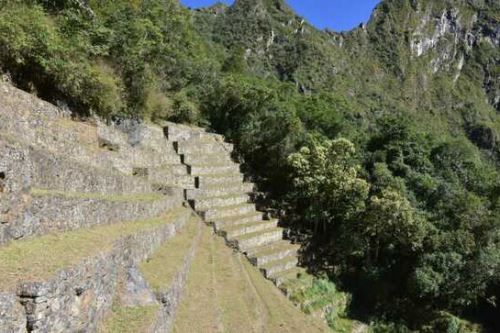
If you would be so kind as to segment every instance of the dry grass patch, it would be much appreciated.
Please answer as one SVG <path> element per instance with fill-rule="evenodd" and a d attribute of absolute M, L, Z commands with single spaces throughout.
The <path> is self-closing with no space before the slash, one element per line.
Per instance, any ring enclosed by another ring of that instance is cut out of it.
<path fill-rule="evenodd" d="M 61 117 L 54 121 L 54 127 L 57 129 L 71 130 L 72 133 L 77 135 L 81 140 L 84 144 L 90 144 L 97 143 L 97 126 L 88 122 L 82 122 L 73 120 L 65 117 Z"/>
<path fill-rule="evenodd" d="M 253 266 L 247 261 L 243 261 L 243 265 L 259 295 L 268 312 L 268 319 L 267 328 L 268 332 L 332 332 L 323 322 L 305 314 L 295 307 L 291 303 L 272 282 L 264 278 L 257 268 Z"/>
<path fill-rule="evenodd" d="M 154 253 L 153 257 L 140 265 L 140 270 L 152 289 L 156 292 L 160 292 L 168 288 L 184 262 L 186 256 L 193 243 L 196 234 L 199 229 L 201 223 L 198 217 L 194 217 L 189 220 L 188 225 L 173 238 L 167 242 Z"/>
<path fill-rule="evenodd" d="M 283 294 L 240 254 L 235 253 L 226 246 L 222 238 L 212 235 L 211 230 L 206 227 L 188 279 L 186 294 L 179 307 L 174 325 L 174 332 L 178 333 L 193 332 L 209 333 L 214 332 L 309 332 L 329 332 L 328 327 L 321 322 L 306 315 L 292 305 L 290 301 L 285 298 Z"/>
<path fill-rule="evenodd" d="M 135 234 L 142 231 L 147 231 L 169 223 L 185 211 L 185 209 L 177 209 L 155 219 L 87 228 L 69 232 L 51 234 L 28 240 L 15 241 L 0 249 L 0 291 L 14 290 L 21 281 L 43 281 L 55 276 L 58 271 L 77 264 L 87 258 L 96 256 L 103 252 L 110 251 L 118 239 Z"/>
<path fill-rule="evenodd" d="M 159 304 L 150 306 L 138 307 L 116 307 L 112 309 L 112 312 L 98 331 L 100 333 L 129 333 L 148 332 L 154 322 L 160 308 Z"/>

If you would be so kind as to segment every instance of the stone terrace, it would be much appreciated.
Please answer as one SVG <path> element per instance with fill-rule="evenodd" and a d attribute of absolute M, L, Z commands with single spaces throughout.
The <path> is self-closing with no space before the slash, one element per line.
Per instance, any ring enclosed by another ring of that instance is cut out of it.
<path fill-rule="evenodd" d="M 184 181 L 191 179 L 174 148 L 165 138 L 161 128 L 150 126 L 137 137 L 117 125 L 109 126 L 98 121 L 90 122 L 73 121 L 66 112 L 6 84 L 0 83 L 0 332 L 75 332 L 116 331 L 114 323 L 124 314 L 152 312 L 146 331 L 157 332 L 169 331 L 197 245 L 201 226 L 200 219 L 184 202 L 184 188 L 195 187 Z M 155 267 L 168 267 L 169 271 L 160 277 L 155 277 L 150 268 L 144 266 L 146 262 L 155 263 Z M 138 176 L 139 171 L 152 168 L 165 171 L 152 179 Z"/>
<path fill-rule="evenodd" d="M 269 279 L 279 285 L 297 278 L 297 246 L 285 241 L 277 220 L 264 219 L 249 199 L 254 186 L 244 181 L 238 165 L 231 160 L 232 145 L 224 142 L 223 137 L 207 133 L 201 129 L 169 123 L 162 127 L 129 121 L 108 125 L 98 120 L 85 122 L 73 120 L 67 112 L 4 83 L 0 83 L 0 332 L 169 332 L 173 326 L 175 315 L 190 275 L 191 264 L 196 256 L 203 230 L 201 219 L 212 225 L 217 234 L 223 236 L 227 244 L 240 251 Z M 235 277 L 229 282 L 236 287 L 241 277 Z"/>

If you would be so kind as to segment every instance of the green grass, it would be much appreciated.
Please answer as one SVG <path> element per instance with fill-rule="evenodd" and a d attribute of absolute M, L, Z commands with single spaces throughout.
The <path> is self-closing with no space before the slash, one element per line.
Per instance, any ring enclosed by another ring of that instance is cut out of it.
<path fill-rule="evenodd" d="M 340 309 L 339 314 L 343 313 L 347 303 L 347 298 L 346 294 L 339 292 L 336 287 L 332 282 L 322 279 L 314 279 L 309 287 L 297 289 L 295 293 L 293 293 L 291 299 L 302 305 L 303 310 L 307 313 L 311 313 L 315 311 L 323 308 L 328 305 L 333 304 L 336 309 Z"/>
<path fill-rule="evenodd" d="M 308 288 L 312 285 L 313 277 L 312 275 L 308 274 L 304 268 L 297 267 L 289 271 L 282 272 L 282 274 L 277 275 L 285 279 L 283 283 L 280 285 L 280 289 L 286 290 L 290 293 L 297 290 L 301 289 Z"/>
<path fill-rule="evenodd" d="M 162 194 L 156 193 L 141 193 L 129 195 L 122 195 L 112 194 L 96 193 L 70 192 L 51 189 L 33 188 L 31 190 L 31 194 L 35 196 L 61 196 L 66 198 L 79 199 L 83 199 L 100 200 L 114 202 L 148 202 L 160 200 L 166 197 Z"/>
<path fill-rule="evenodd" d="M 145 262 L 140 265 L 140 270 L 152 289 L 156 292 L 160 292 L 169 287 L 184 261 L 185 257 L 193 243 L 195 235 L 199 227 L 200 222 L 199 218 L 194 217 L 189 220 L 188 225 L 172 239 L 167 242 L 160 248 L 156 251 L 151 259 Z"/>
<path fill-rule="evenodd" d="M 185 209 L 177 209 L 155 219 L 95 227 L 63 233 L 52 234 L 29 240 L 15 241 L 0 249 L 0 291 L 14 290 L 22 280 L 41 281 L 51 278 L 60 270 L 77 264 L 85 259 L 111 250 L 118 239 L 135 234 L 139 232 L 148 231 L 169 223 L 182 213 Z"/>
<path fill-rule="evenodd" d="M 106 320 L 98 331 L 100 333 L 131 333 L 146 332 L 152 325 L 160 307 L 159 305 L 151 305 L 153 306 L 135 307 L 114 307 L 110 316 Z"/>
<path fill-rule="evenodd" d="M 321 312 L 329 306 L 331 306 L 324 314 L 326 322 L 334 332 L 351 332 L 357 326 L 362 325 L 358 322 L 345 317 L 345 310 L 349 300 L 347 294 L 338 291 L 334 283 L 324 279 L 318 279 L 305 272 L 301 272 L 300 274 L 285 281 L 279 288 L 285 290 L 290 294 L 290 300 L 302 309 L 303 312 L 310 314 Z"/>

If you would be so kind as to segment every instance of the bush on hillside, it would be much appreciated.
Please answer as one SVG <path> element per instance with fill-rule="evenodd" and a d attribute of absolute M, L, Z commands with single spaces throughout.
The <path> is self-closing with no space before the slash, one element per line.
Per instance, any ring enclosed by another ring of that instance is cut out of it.
<path fill-rule="evenodd" d="M 5 5 L 0 12 L 0 64 L 4 71 L 8 71 L 16 84 L 25 89 L 33 91 L 44 98 L 65 100 L 70 105 L 86 113 L 90 110 L 96 111 L 103 116 L 109 116 L 120 113 L 123 107 L 123 97 L 120 79 L 112 71 L 104 69 L 101 65 L 93 63 L 88 58 L 89 54 L 82 50 L 82 45 L 69 42 L 59 29 L 57 22 L 43 11 L 43 7 L 17 4 L 19 5 Z"/>

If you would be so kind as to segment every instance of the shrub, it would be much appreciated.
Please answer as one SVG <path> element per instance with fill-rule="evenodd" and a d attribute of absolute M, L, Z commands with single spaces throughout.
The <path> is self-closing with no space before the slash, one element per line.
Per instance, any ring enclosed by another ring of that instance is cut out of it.
<path fill-rule="evenodd" d="M 55 22 L 49 15 L 44 12 L 42 7 L 35 5 L 18 5 L 7 5 L 0 13 L 0 62 L 11 74 L 15 83 L 25 89 L 34 91 L 44 98 L 51 100 L 63 99 L 83 113 L 93 111 L 105 117 L 115 114 L 120 113 L 123 107 L 123 97 L 119 78 L 111 71 L 98 64 L 92 64 L 85 53 L 81 51 L 79 44 L 69 43 L 62 34 Z"/>
<path fill-rule="evenodd" d="M 181 91 L 173 96 L 172 113 L 168 119 L 175 122 L 184 123 L 197 124 L 200 120 L 200 113 L 196 105 L 190 100 L 185 91 Z"/>
<path fill-rule="evenodd" d="M 353 163 L 353 156 L 355 152 L 354 145 L 346 139 L 338 139 L 333 141 L 326 141 L 322 143 L 314 141 L 308 146 L 289 156 L 289 162 L 293 170 L 293 183 L 295 188 L 294 193 L 296 199 L 304 203 L 307 216 L 310 222 L 332 224 L 355 220 L 364 210 L 369 188 L 369 184 L 358 176 L 359 167 Z"/>

